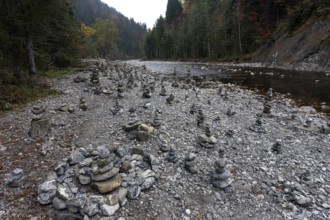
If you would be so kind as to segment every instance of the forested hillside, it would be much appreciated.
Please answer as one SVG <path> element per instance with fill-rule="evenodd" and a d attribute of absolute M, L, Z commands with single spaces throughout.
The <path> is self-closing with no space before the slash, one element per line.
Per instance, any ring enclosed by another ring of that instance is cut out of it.
<path fill-rule="evenodd" d="M 75 16 L 79 21 L 96 30 L 95 35 L 93 34 L 88 38 L 90 33 L 87 33 L 87 39 L 85 39 L 87 43 L 91 43 L 90 50 L 85 51 L 84 56 L 99 56 L 97 55 L 105 56 L 109 55 L 113 58 L 139 57 L 143 57 L 143 50 L 144 36 L 146 32 L 146 25 L 135 22 L 133 19 L 129 19 L 114 9 L 99 0 L 74 0 L 73 3 Z M 101 47 L 105 48 L 109 48 L 109 50 L 99 52 Z M 102 45 L 95 45 L 99 42 Z M 108 36 L 104 33 L 108 31 Z M 101 28 L 109 29 L 107 31 Z"/>
<path fill-rule="evenodd" d="M 320 22 L 325 21 L 330 13 L 330 1 L 326 0 L 294 0 L 290 1 L 278 0 L 197 0 L 168 0 L 167 8 L 165 17 L 159 17 L 154 28 L 147 33 L 145 48 L 145 53 L 148 58 L 177 59 L 199 59 L 203 58 L 212 59 L 229 59 L 248 58 L 253 57 L 253 53 L 260 48 L 271 48 L 280 36 L 286 38 L 296 34 L 307 26 L 316 22 Z M 321 39 L 317 39 L 318 43 L 329 43 L 329 23 L 325 23 L 326 36 L 322 36 Z"/>

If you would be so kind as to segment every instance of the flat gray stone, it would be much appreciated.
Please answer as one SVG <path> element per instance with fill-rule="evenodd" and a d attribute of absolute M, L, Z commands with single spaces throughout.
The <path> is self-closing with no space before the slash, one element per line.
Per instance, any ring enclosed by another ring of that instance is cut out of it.
<path fill-rule="evenodd" d="M 100 174 L 95 175 L 91 175 L 92 180 L 98 182 L 104 181 L 109 179 L 116 175 L 119 171 L 119 168 L 115 167 L 114 168 L 107 172 Z"/>

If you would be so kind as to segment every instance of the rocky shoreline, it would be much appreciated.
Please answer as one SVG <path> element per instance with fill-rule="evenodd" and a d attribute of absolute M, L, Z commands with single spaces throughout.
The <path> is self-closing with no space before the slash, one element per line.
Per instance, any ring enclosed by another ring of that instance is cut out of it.
<path fill-rule="evenodd" d="M 311 108 L 291 106 L 290 101 L 275 93 L 271 101 L 265 102 L 263 97 L 254 92 L 231 85 L 206 81 L 195 83 L 189 76 L 179 80 L 174 76 L 155 75 L 142 67 L 134 67 L 118 62 L 107 62 L 103 60 L 89 60 L 89 68 L 68 77 L 49 81 L 62 95 L 28 104 L 23 110 L 8 113 L 0 118 L 0 145 L 1 157 L 0 174 L 2 181 L 0 195 L 0 219 L 186 219 L 328 219 L 330 215 L 330 177 L 329 154 L 330 139 L 328 119 Z M 31 126 L 32 111 L 37 106 L 46 106 L 42 118 L 50 121 L 50 127 L 45 131 L 42 126 Z"/>

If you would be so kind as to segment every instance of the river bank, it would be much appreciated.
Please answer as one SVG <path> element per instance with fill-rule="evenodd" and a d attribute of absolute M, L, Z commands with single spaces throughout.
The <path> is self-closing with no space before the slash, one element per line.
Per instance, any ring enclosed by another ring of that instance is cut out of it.
<path fill-rule="evenodd" d="M 74 75 L 63 78 L 50 80 L 50 84 L 62 95 L 56 98 L 40 100 L 29 104 L 21 110 L 4 114 L 0 119 L 0 137 L 1 163 L 0 176 L 3 181 L 1 185 L 0 214 L 1 219 L 60 219 L 67 211 L 56 211 L 52 205 L 42 206 L 37 202 L 38 186 L 44 182 L 60 161 L 67 157 L 76 149 L 96 148 L 102 146 L 108 149 L 123 149 L 124 154 L 129 154 L 134 147 L 154 156 L 159 163 L 155 183 L 135 199 L 129 199 L 108 219 L 304 219 L 327 219 L 330 215 L 330 167 L 328 163 L 330 136 L 320 132 L 321 125 L 326 126 L 329 122 L 325 116 L 308 107 L 299 108 L 293 105 L 291 100 L 275 94 L 270 115 L 262 113 L 261 124 L 256 123 L 257 115 L 263 112 L 264 96 L 250 90 L 233 85 L 210 81 L 197 82 L 194 86 L 186 86 L 185 80 L 153 73 L 141 67 L 134 67 L 121 63 L 107 63 L 103 60 L 90 60 L 90 67 Z M 159 117 L 161 126 L 152 133 L 153 138 L 146 141 L 138 141 L 132 133 L 125 132 L 122 128 L 130 119 L 131 108 L 142 123 L 149 125 L 153 125 L 156 109 L 160 112 Z M 37 104 L 47 106 L 45 116 L 52 121 L 50 132 L 45 138 L 30 138 L 31 109 Z M 224 151 L 231 182 L 230 186 L 224 190 L 213 187 L 214 162 L 220 158 L 218 153 L 220 149 Z M 25 184 L 17 188 L 10 188 L 5 183 L 15 168 L 23 168 L 26 179 Z M 208 122 L 211 135 L 216 139 L 215 144 L 208 148 L 201 146 L 198 142 L 198 136 L 205 133 L 206 122 Z M 190 153 L 196 154 L 195 164 L 198 174 L 189 173 L 184 166 L 186 155 Z M 117 95 L 117 87 L 120 80 L 126 86 L 122 96 L 118 101 L 120 108 L 117 114 L 113 114 Z M 143 84 L 155 82 L 155 89 L 150 98 L 143 98 Z M 191 114 L 193 104 L 203 111 L 205 123 L 197 127 L 197 113 Z M 101 90 L 95 85 L 91 85 L 89 81 L 90 74 L 97 69 Z M 177 158 L 175 163 L 168 161 L 168 152 L 164 152 L 164 146 L 173 149 Z M 127 180 L 123 174 L 123 187 L 138 184 Z M 131 72 L 135 82 L 130 88 L 126 87 Z M 65 105 L 74 108 L 73 112 L 59 110 Z M 99 219 L 103 212 L 99 211 L 88 218 Z M 86 102 L 86 110 L 79 109 L 82 97 Z M 73 83 L 77 76 L 88 80 L 85 82 Z M 161 81 L 166 89 L 166 96 L 161 96 Z M 313 124 L 308 127 L 303 125 L 311 119 Z M 166 100 L 172 93 L 174 98 L 170 103 Z M 106 69 L 101 69 L 101 63 L 105 65 Z M 250 129 L 260 125 L 259 129 Z"/>

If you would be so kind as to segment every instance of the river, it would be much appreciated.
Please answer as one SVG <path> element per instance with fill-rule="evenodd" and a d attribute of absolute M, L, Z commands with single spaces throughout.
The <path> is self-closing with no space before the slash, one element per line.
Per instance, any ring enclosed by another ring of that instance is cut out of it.
<path fill-rule="evenodd" d="M 256 89 L 264 94 L 269 88 L 273 88 L 273 91 L 286 95 L 286 97 L 293 99 L 300 106 L 312 106 L 318 110 L 325 113 L 329 116 L 330 114 L 330 74 L 323 72 L 310 72 L 268 68 L 264 68 L 257 64 L 251 64 L 248 66 L 231 64 L 213 63 L 177 62 L 163 61 L 149 61 L 129 60 L 131 61 L 124 61 L 135 66 L 140 66 L 145 65 L 148 70 L 158 73 L 165 74 L 172 74 L 175 68 L 178 77 L 182 77 L 186 76 L 189 69 L 191 76 L 199 76 L 214 80 L 220 81 L 224 83 L 229 83 L 234 84 L 251 89 Z"/>

